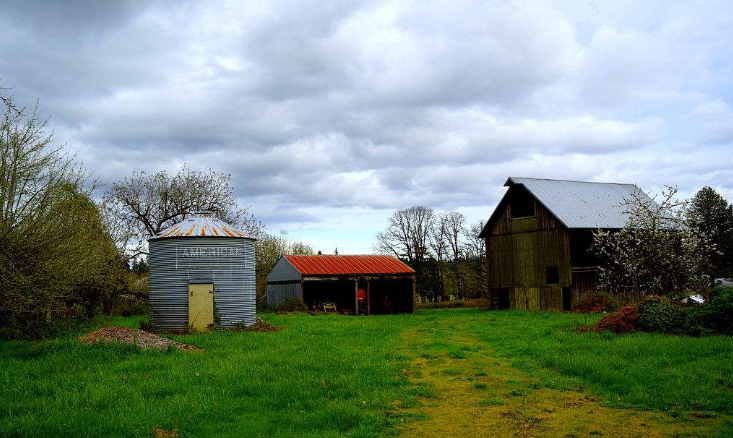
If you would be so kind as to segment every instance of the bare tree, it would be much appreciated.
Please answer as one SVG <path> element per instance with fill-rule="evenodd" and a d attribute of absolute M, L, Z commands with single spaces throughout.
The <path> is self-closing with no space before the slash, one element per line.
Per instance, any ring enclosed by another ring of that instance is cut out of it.
<path fill-rule="evenodd" d="M 472 224 L 465 229 L 465 252 L 469 258 L 481 259 L 485 259 L 486 255 L 486 242 L 484 238 L 478 237 L 483 229 L 485 222 L 479 221 Z"/>
<path fill-rule="evenodd" d="M 164 171 L 151 174 L 136 172 L 121 182 L 113 184 L 103 199 L 103 209 L 118 245 L 132 257 L 146 253 L 147 249 L 147 238 L 180 221 L 189 213 L 199 210 L 212 211 L 220 218 L 241 230 L 247 235 L 257 238 L 264 233 L 264 226 L 246 209 L 239 208 L 235 194 L 230 182 L 230 175 L 213 171 L 202 172 L 191 170 L 184 166 L 175 174 L 171 175 Z"/>
<path fill-rule="evenodd" d="M 486 242 L 484 238 L 478 237 L 482 230 L 484 225 L 483 221 L 479 221 L 474 223 L 465 229 L 464 248 L 465 257 L 471 266 L 471 271 L 473 275 L 473 281 L 475 285 L 475 289 L 473 293 L 477 296 L 484 296 L 488 291 L 488 269 L 486 257 Z"/>
<path fill-rule="evenodd" d="M 389 225 L 386 230 L 377 234 L 374 249 L 379 252 L 393 255 L 408 262 L 416 270 L 417 287 L 421 295 L 434 294 L 435 290 L 430 287 L 430 278 L 424 264 L 430 255 L 431 231 L 434 227 L 435 221 L 435 214 L 432 209 L 422 206 L 414 206 L 409 208 L 397 211 L 389 218 Z"/>
<path fill-rule="evenodd" d="M 445 262 L 445 258 L 448 251 L 447 236 L 447 232 L 448 232 L 444 215 L 441 215 L 435 222 L 430 234 L 430 244 L 436 259 L 437 265 L 437 282 L 439 290 L 439 295 L 444 295 L 445 289 L 445 283 L 443 274 Z"/>
<path fill-rule="evenodd" d="M 446 212 L 441 218 L 441 222 L 444 222 L 446 230 L 446 237 L 452 260 L 455 264 L 461 258 L 463 251 L 462 239 L 465 234 L 465 226 L 466 220 L 464 215 L 458 212 Z"/>
<path fill-rule="evenodd" d="M 425 260 L 429 254 L 431 230 L 434 228 L 435 214 L 432 209 L 422 206 L 415 206 L 397 211 L 390 217 L 388 229 L 377 234 L 375 248 L 378 252 L 392 254 L 411 263 L 419 263 Z"/>

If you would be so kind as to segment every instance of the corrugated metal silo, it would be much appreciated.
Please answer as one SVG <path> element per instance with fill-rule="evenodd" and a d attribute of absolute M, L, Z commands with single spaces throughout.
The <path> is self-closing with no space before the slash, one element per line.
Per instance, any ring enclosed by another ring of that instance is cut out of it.
<path fill-rule="evenodd" d="M 149 296 L 150 322 L 159 330 L 186 330 L 197 327 L 203 321 L 215 320 L 220 327 L 229 327 L 241 322 L 247 325 L 254 324 L 256 316 L 255 266 L 254 239 L 247 237 L 228 224 L 214 217 L 208 212 L 195 212 L 180 223 L 172 226 L 149 239 Z M 213 297 L 213 316 L 210 308 L 201 310 L 199 296 L 210 303 Z"/>

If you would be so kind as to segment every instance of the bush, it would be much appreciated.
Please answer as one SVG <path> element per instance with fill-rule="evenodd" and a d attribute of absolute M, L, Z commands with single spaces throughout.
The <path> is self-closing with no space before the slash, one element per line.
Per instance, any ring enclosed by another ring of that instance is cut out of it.
<path fill-rule="evenodd" d="M 679 325 L 678 321 L 681 314 L 670 300 L 666 297 L 654 296 L 649 296 L 644 299 L 639 306 L 638 311 L 638 326 L 640 330 L 651 332 L 670 333 L 675 327 Z"/>
<path fill-rule="evenodd" d="M 638 310 L 636 307 L 628 306 L 624 306 L 619 311 L 606 315 L 599 321 L 595 327 L 595 332 L 610 331 L 619 334 L 623 334 L 632 332 L 636 329 L 638 320 Z"/>
<path fill-rule="evenodd" d="M 461 308 L 473 308 L 488 309 L 488 299 L 484 298 L 477 298 L 475 299 L 468 299 L 462 300 L 462 299 L 431 302 L 416 303 L 416 309 L 438 309 Z"/>
<path fill-rule="evenodd" d="M 292 312 L 304 312 L 308 310 L 307 306 L 300 300 L 296 298 L 289 298 L 282 303 L 274 307 L 275 312 L 281 313 Z"/>
<path fill-rule="evenodd" d="M 711 294 L 707 303 L 698 307 L 690 308 L 689 314 L 686 321 L 685 329 L 692 334 L 702 334 L 715 333 L 729 335 L 733 335 L 733 287 L 716 287 Z"/>
<path fill-rule="evenodd" d="M 574 311 L 581 313 L 591 313 L 610 312 L 619 309 L 620 305 L 619 300 L 611 294 L 604 292 L 592 292 L 584 295 L 579 299 L 575 305 Z"/>
<path fill-rule="evenodd" d="M 155 328 L 149 321 L 141 320 L 139 323 L 139 329 L 149 332 L 154 333 L 158 332 Z"/>
<path fill-rule="evenodd" d="M 458 308 L 462 308 L 466 306 L 463 300 L 450 300 L 448 301 L 425 302 L 416 304 L 416 309 L 441 309 Z"/>
<path fill-rule="evenodd" d="M 476 308 L 483 309 L 487 310 L 489 307 L 489 303 L 487 298 L 477 298 L 475 299 L 468 299 L 464 300 L 464 307 L 469 308 Z"/>
<path fill-rule="evenodd" d="M 123 308 L 118 311 L 119 315 L 125 317 L 144 315 L 147 313 L 147 308 L 146 304 L 142 303 L 139 303 Z"/>

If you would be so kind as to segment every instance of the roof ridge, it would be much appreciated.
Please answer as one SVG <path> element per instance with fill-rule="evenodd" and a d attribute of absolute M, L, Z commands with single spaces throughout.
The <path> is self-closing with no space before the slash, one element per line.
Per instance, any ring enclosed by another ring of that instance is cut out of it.
<path fill-rule="evenodd" d="M 508 179 L 522 179 L 544 181 L 571 182 L 590 184 L 602 184 L 613 185 L 634 186 L 638 187 L 636 183 L 629 183 L 607 182 L 588 181 L 576 180 L 563 179 L 541 178 L 528 177 L 514 176 L 509 176 Z"/>

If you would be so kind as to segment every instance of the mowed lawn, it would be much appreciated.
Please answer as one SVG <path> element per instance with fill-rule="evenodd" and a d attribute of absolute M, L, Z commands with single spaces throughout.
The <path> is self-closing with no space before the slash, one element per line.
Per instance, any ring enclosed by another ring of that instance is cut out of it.
<path fill-rule="evenodd" d="M 427 310 L 411 315 L 357 317 L 264 314 L 263 318 L 284 330 L 262 333 L 220 333 L 178 336 L 173 338 L 203 348 L 205 352 L 145 351 L 126 345 L 82 345 L 71 335 L 47 342 L 0 342 L 0 436 L 151 437 L 155 427 L 176 431 L 181 437 L 298 436 L 327 437 L 334 436 L 446 435 L 440 421 L 469 429 L 476 423 L 476 434 L 503 436 L 510 432 L 530 436 L 624 435 L 592 424 L 615 424 L 629 420 L 625 434 L 645 426 L 643 436 L 733 436 L 733 339 L 725 337 L 692 338 L 643 334 L 625 336 L 574 332 L 578 324 L 592 324 L 598 317 L 559 313 L 491 312 L 471 309 Z M 117 318 L 106 324 L 136 326 L 139 318 Z"/>

